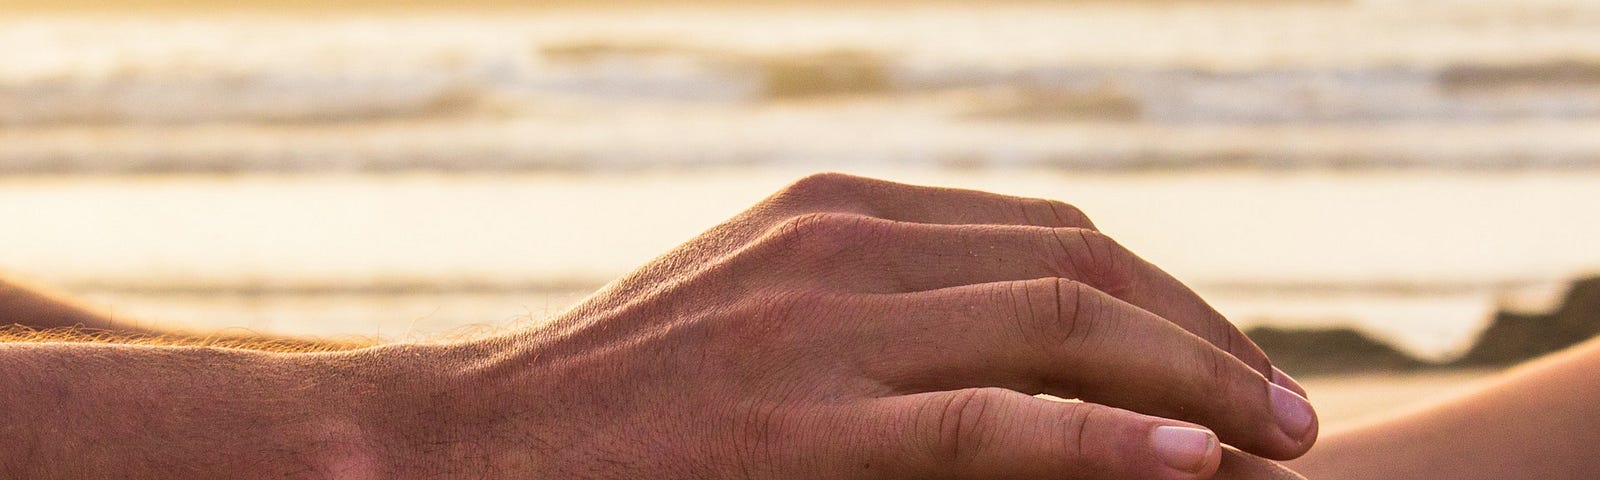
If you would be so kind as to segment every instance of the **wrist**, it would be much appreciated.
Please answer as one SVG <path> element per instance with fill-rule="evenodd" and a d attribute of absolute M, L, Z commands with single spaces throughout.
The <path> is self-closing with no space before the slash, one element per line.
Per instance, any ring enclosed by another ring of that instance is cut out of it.
<path fill-rule="evenodd" d="M 430 467 L 455 466 L 426 448 L 429 440 L 446 439 L 471 444 L 463 431 L 450 431 L 449 391 L 460 388 L 448 381 L 461 364 L 438 360 L 435 348 L 398 346 L 329 353 L 286 354 L 203 347 L 157 347 L 117 345 L 0 343 L 0 418 L 0 443 L 14 448 L 0 449 L 0 468 L 30 478 L 224 478 L 240 476 L 286 478 L 417 478 L 408 468 L 431 460 Z"/>
<path fill-rule="evenodd" d="M 352 416 L 370 435 L 376 457 L 373 464 L 381 467 L 379 478 L 484 478 L 529 467 L 536 442 L 525 426 L 530 420 L 522 392 L 513 392 L 498 374 L 507 370 L 491 350 L 475 343 L 448 345 L 389 345 L 355 352 L 359 379 L 347 402 L 353 406 Z"/>

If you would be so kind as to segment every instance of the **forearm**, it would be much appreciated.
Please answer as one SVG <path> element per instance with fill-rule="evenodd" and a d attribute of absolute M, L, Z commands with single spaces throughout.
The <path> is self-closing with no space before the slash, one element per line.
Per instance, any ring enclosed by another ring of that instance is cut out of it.
<path fill-rule="evenodd" d="M 444 371 L 419 371 L 412 347 L 387 347 L 339 353 L 279 354 L 229 349 L 111 345 L 14 343 L 0 345 L 0 446 L 0 471 L 17 478 L 392 478 L 419 460 L 399 458 L 427 436 L 399 434 L 434 408 Z"/>
<path fill-rule="evenodd" d="M 109 343 L 184 346 L 215 346 L 294 352 L 343 350 L 372 346 L 374 341 L 362 339 L 328 340 L 234 331 L 215 333 L 166 330 L 142 325 L 124 318 L 118 318 L 77 302 L 62 294 L 11 279 L 0 278 L 0 342 L 54 342 Z"/>
<path fill-rule="evenodd" d="M 1422 411 L 1331 435 L 1292 466 L 1310 478 L 1371 479 L 1422 479 L 1441 478 L 1464 479 L 1538 478 L 1545 479 L 1587 478 L 1600 468 L 1600 456 L 1592 449 L 1600 440 L 1600 381 L 1600 342 L 1592 342 L 1518 369 L 1487 389 Z"/>
<path fill-rule="evenodd" d="M 69 300 L 64 295 L 12 279 L 0 278 L 0 326 L 16 324 L 40 330 L 73 327 L 144 334 L 155 332 L 124 321 L 118 321 L 103 313 Z"/>

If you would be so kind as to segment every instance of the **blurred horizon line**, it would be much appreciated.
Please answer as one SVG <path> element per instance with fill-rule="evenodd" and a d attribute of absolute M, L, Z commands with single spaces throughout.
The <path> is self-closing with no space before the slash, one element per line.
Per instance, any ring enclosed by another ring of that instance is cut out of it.
<path fill-rule="evenodd" d="M 1068 6 L 1077 5 L 1105 5 L 1118 7 L 1195 5 L 1209 7 L 1223 5 L 1341 5 L 1355 3 L 1359 0 L 1009 0 L 989 1 L 967 0 L 642 0 L 618 0 L 600 3 L 584 0 L 335 0 L 313 2 L 287 2 L 279 0 L 240 0 L 223 3 L 203 0 L 125 0 L 112 3 L 96 0 L 8 0 L 0 12 L 0 18 L 9 13 L 58 13 L 113 12 L 133 10 L 159 10 L 159 14 L 180 11 L 199 13 L 245 13 L 267 11 L 286 13 L 322 12 L 337 13 L 401 13 L 409 11 L 470 13 L 490 9 L 501 11 L 539 11 L 553 8 L 590 11 L 647 6 L 653 8 L 751 7 L 756 8 L 785 7 L 917 6 L 1016 5 Z"/>
<path fill-rule="evenodd" d="M 190 282 L 155 281 L 141 283 L 70 280 L 55 286 L 69 290 L 138 295 L 186 295 L 291 296 L 306 295 L 373 296 L 419 294 L 505 293 L 560 293 L 598 290 L 615 279 L 597 276 L 530 279 L 519 281 L 464 278 L 438 279 L 397 278 L 343 279 L 295 281 L 238 279 L 234 281 L 219 281 L 214 278 L 196 279 Z M 1539 288 L 1600 276 L 1600 272 L 1575 272 L 1559 278 L 1526 278 L 1471 281 L 1404 279 L 1317 282 L 1265 279 L 1253 281 L 1241 280 L 1195 283 L 1192 287 L 1216 294 L 1382 294 L 1398 296 L 1425 296 L 1497 291 L 1512 291 Z"/>

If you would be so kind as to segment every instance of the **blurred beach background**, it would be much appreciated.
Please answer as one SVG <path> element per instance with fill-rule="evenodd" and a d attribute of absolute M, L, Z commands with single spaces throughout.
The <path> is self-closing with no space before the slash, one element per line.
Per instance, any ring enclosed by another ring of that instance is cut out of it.
<path fill-rule="evenodd" d="M 1589 0 L 1457 0 L 766 2 L 245 2 L 0 0 L 0 272 L 62 288 L 129 319 L 200 330 L 231 328 L 295 334 L 419 339 L 535 324 L 605 283 L 805 174 L 823 170 L 1060 199 L 1086 209 L 1102 229 L 1191 285 L 1240 326 L 1298 330 L 1347 328 L 1425 362 L 1447 362 L 1466 353 L 1497 311 L 1535 313 L 1557 308 L 1572 279 L 1600 271 L 1600 3 Z M 1306 379 L 1328 425 L 1336 426 L 1472 387 L 1494 370 L 1351 371 Z"/>

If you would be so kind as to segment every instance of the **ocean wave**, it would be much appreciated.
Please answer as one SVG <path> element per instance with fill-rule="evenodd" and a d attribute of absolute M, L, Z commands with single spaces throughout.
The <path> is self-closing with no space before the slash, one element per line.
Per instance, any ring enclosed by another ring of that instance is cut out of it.
<path fill-rule="evenodd" d="M 578 55 L 579 44 L 546 51 L 539 64 L 515 58 L 493 58 L 471 65 L 420 64 L 409 70 L 379 72 L 306 70 L 169 74 L 132 73 L 93 78 L 55 78 L 0 85 L 0 126 L 19 127 L 62 124 L 314 123 L 455 117 L 539 116 L 539 101 L 664 102 L 731 106 L 824 99 L 870 101 L 959 92 L 972 92 L 968 111 L 974 118 L 1019 121 L 1100 121 L 1163 124 L 1287 124 L 1428 122 L 1447 123 L 1600 118 L 1600 64 L 1570 59 L 1515 65 L 1452 65 L 1431 69 L 1409 68 L 1217 71 L 1191 68 L 1134 70 L 1077 66 L 1042 66 L 1022 69 L 961 65 L 913 66 L 879 52 L 843 50 L 793 54 L 739 55 L 727 52 L 617 46 Z"/>
<path fill-rule="evenodd" d="M 361 122 L 400 118 L 413 119 L 491 113 L 496 91 L 521 77 L 521 63 L 485 58 L 470 61 L 457 57 L 453 60 L 423 61 L 388 68 L 328 67 L 317 68 L 304 65 L 255 65 L 242 70 L 226 64 L 168 69 L 129 66 L 114 71 L 0 82 L 0 128 L 21 128 L 64 125 L 179 125 L 203 123 L 294 123 Z"/>
<path fill-rule="evenodd" d="M 1590 1 L 1550 0 L 1545 2 L 1395 5 L 1360 2 L 1285 7 L 1149 9 L 1107 5 L 974 7 L 948 4 L 890 18 L 872 9 L 718 9 L 663 11 L 640 19 L 607 12 L 525 13 L 507 16 L 299 18 L 51 19 L 0 23 L 0 172 L 12 174 L 209 172 L 618 170 L 742 166 L 914 165 L 941 168 L 1027 168 L 1104 170 L 1425 168 L 1446 169 L 1600 168 L 1600 146 L 1592 133 L 1600 116 L 1600 11 Z"/>
<path fill-rule="evenodd" d="M 942 169 L 1025 169 L 1116 172 L 1207 170 L 1510 170 L 1543 169 L 1592 170 L 1600 167 L 1600 121 L 1515 123 L 1506 125 L 1158 126 L 1065 123 L 1021 126 L 953 121 L 868 111 L 846 116 L 807 110 L 776 109 L 768 112 L 731 115 L 693 111 L 654 112 L 641 118 L 631 115 L 562 117 L 532 120 L 319 126 L 205 125 L 181 128 L 115 127 L 0 130 L 0 174 L 292 173 L 297 172 L 611 172 L 759 167 L 815 169 L 877 167 L 912 167 Z"/>

